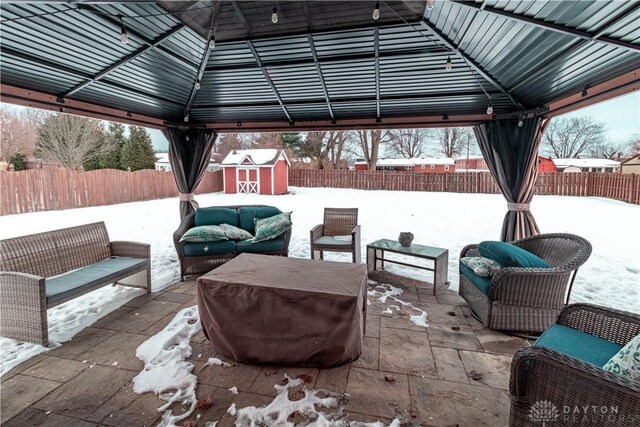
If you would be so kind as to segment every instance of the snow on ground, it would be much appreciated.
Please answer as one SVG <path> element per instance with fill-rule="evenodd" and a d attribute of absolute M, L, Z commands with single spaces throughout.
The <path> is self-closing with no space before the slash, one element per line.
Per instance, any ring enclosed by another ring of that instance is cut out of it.
<path fill-rule="evenodd" d="M 28 359 L 72 339 L 77 333 L 94 323 L 99 319 L 115 310 L 132 299 L 143 294 L 144 290 L 135 288 L 119 286 L 107 286 L 66 303 L 48 310 L 49 335 L 50 347 L 47 348 L 37 344 L 22 342 L 11 339 L 0 337 L 0 377 L 8 372 L 14 367 Z"/>
<path fill-rule="evenodd" d="M 498 239 L 507 204 L 501 195 L 483 194 L 411 192 L 291 187 L 292 194 L 276 196 L 216 193 L 196 196 L 201 206 L 256 204 L 274 205 L 284 211 L 292 211 L 293 232 L 289 256 L 309 258 L 309 230 L 322 221 L 323 207 L 358 207 L 362 229 L 363 261 L 366 257 L 365 243 L 382 238 L 396 239 L 401 231 L 412 231 L 415 236 L 414 243 L 425 244 L 449 249 L 449 279 L 454 290 L 458 288 L 458 259 L 460 251 L 466 244 Z M 594 248 L 591 257 L 578 273 L 572 294 L 572 302 L 588 302 L 640 313 L 640 207 L 609 199 L 589 197 L 535 196 L 531 208 L 543 233 L 567 232 L 579 235 L 590 241 Z M 97 221 L 104 221 L 113 240 L 134 240 L 150 243 L 152 248 L 152 288 L 156 291 L 179 279 L 179 269 L 171 234 L 179 225 L 178 202 L 176 198 L 60 211 L 40 212 L 0 217 L 0 239 Z M 428 272 L 388 264 L 389 270 L 408 276 L 430 281 Z M 349 260 L 350 254 L 327 253 L 326 260 Z"/>

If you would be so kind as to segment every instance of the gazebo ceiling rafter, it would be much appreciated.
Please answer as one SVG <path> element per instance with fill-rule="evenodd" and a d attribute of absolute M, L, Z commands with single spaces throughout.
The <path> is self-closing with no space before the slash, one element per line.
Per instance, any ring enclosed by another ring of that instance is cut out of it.
<path fill-rule="evenodd" d="M 376 102 L 376 120 L 381 120 L 381 111 L 380 94 L 381 90 L 380 85 L 380 71 L 379 48 L 379 27 L 375 25 L 374 30 L 374 46 L 375 80 Z"/>
<path fill-rule="evenodd" d="M 508 97 L 519 110 L 523 110 L 527 109 L 525 105 L 516 98 L 500 83 L 496 79 L 490 75 L 475 61 L 470 57 L 456 45 L 445 35 L 441 32 L 425 18 L 419 23 L 425 28 L 450 50 L 454 52 L 463 59 L 463 61 L 484 78 L 488 82 L 502 93 Z"/>
<path fill-rule="evenodd" d="M 59 96 L 65 98 L 70 96 L 93 83 L 102 79 L 122 66 L 131 62 L 150 50 L 155 48 L 163 42 L 170 38 L 185 28 L 184 24 L 180 24 L 155 39 L 151 41 L 151 43 L 135 51 L 96 74 L 91 79 L 87 79 Z"/>
<path fill-rule="evenodd" d="M 2 52 L 14 57 L 22 59 L 27 61 L 78 77 L 84 80 L 92 80 L 94 77 L 86 73 L 49 60 L 22 52 L 17 51 L 12 48 L 3 46 Z M 108 86 L 118 90 L 124 91 L 153 100 L 175 106 L 182 107 L 182 104 L 171 99 L 166 98 L 114 82 L 102 79 L 95 82 L 95 83 Z M 58 95 L 57 96 L 62 104 L 65 97 Z"/>
<path fill-rule="evenodd" d="M 474 2 L 463 1 L 459 0 L 452 0 L 454 3 L 483 12 L 504 17 L 529 24 L 540 28 L 579 38 L 586 41 L 591 41 L 631 50 L 636 52 L 640 51 L 640 46 L 620 40 L 604 36 L 602 30 L 594 34 L 574 28 L 556 24 L 548 21 L 544 21 L 521 14 L 517 14 L 489 6 L 482 7 Z M 632 8 L 633 10 L 637 9 L 637 5 Z"/>
<path fill-rule="evenodd" d="M 320 64 L 318 60 L 318 56 L 315 47 L 315 45 L 312 34 L 308 34 L 307 39 L 308 37 L 309 46 L 313 57 L 317 72 L 320 83 L 322 87 L 323 92 L 329 112 L 331 119 L 335 121 L 335 117 L 331 103 L 331 102 Z"/>
<path fill-rule="evenodd" d="M 266 81 L 270 87 L 281 108 L 286 116 L 290 123 L 294 123 L 292 117 L 288 111 L 274 83 L 265 67 L 262 63 L 260 57 L 253 44 L 250 40 L 247 40 L 246 43 L 255 59 L 257 64 L 261 71 Z"/>

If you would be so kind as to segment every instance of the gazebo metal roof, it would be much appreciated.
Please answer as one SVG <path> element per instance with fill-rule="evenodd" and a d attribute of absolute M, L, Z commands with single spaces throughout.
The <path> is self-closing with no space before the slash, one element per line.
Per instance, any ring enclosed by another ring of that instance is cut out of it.
<path fill-rule="evenodd" d="M 274 1 L 131 1 L 124 3 L 100 0 L 46 2 L 33 0 L 0 2 L 2 29 L 0 45 L 2 101 L 153 127 L 188 126 L 207 127 L 221 131 L 440 126 L 478 123 L 489 119 L 528 114 L 553 115 L 638 89 L 640 82 L 640 2 L 598 1 L 380 1 L 380 20 L 371 18 L 375 2 L 277 1 L 278 23 L 270 22 Z M 118 38 L 124 23 L 130 41 L 124 45 Z M 208 40 L 215 36 L 215 49 L 208 49 Z M 444 69 L 450 56 L 453 69 Z M 489 101 L 494 114 L 486 114 Z"/>

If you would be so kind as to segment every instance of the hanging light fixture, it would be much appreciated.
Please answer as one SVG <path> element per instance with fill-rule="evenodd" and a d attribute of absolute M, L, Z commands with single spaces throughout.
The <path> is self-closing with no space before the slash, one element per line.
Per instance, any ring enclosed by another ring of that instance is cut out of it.
<path fill-rule="evenodd" d="M 275 5 L 273 8 L 271 19 L 274 24 L 278 22 L 278 19 L 277 8 Z"/>
<path fill-rule="evenodd" d="M 427 0 L 426 9 L 430 11 L 434 8 L 435 0 Z"/>
<path fill-rule="evenodd" d="M 493 113 L 493 107 L 491 102 L 489 102 L 486 113 L 490 115 L 491 114 Z"/>
<path fill-rule="evenodd" d="M 446 66 L 445 67 L 446 71 L 451 71 L 452 67 L 452 63 L 450 55 L 449 54 L 446 62 Z"/>
<path fill-rule="evenodd" d="M 184 118 L 184 122 L 188 122 L 189 120 L 189 115 L 187 114 L 185 114 Z"/>
<path fill-rule="evenodd" d="M 121 25 L 120 37 L 120 41 L 124 44 L 128 44 L 128 33 L 123 21 L 122 17 L 121 16 L 119 17 Z"/>
<path fill-rule="evenodd" d="M 518 127 L 522 127 L 524 122 L 524 115 L 520 115 L 519 118 L 518 123 Z"/>
<path fill-rule="evenodd" d="M 372 16 L 374 20 L 378 20 L 380 16 L 379 2 L 376 2 L 373 12 Z"/>
<path fill-rule="evenodd" d="M 201 88 L 201 84 L 200 81 L 196 81 L 195 85 L 195 89 L 198 90 Z"/>
<path fill-rule="evenodd" d="M 209 47 L 210 49 L 214 49 L 215 47 L 215 35 L 212 34 L 212 36 L 209 42 Z"/>

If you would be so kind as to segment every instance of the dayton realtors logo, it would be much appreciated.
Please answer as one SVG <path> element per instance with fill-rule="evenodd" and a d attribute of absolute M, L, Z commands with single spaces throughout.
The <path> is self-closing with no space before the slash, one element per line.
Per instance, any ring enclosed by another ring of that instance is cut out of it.
<path fill-rule="evenodd" d="M 528 416 L 531 421 L 536 422 L 541 422 L 543 427 L 545 427 L 547 422 L 552 422 L 557 421 L 560 415 L 558 409 L 554 404 L 549 401 L 544 400 L 542 401 L 538 401 L 530 408 Z"/>

